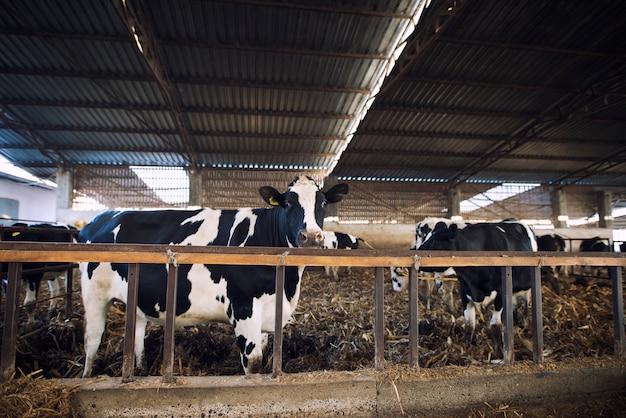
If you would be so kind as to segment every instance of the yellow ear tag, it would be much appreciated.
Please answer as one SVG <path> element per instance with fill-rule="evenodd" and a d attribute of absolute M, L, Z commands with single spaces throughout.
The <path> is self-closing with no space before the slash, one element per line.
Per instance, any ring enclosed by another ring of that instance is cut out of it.
<path fill-rule="evenodd" d="M 278 206 L 279 204 L 277 200 L 272 196 L 271 198 L 270 196 L 269 203 L 274 206 Z"/>
<path fill-rule="evenodd" d="M 17 231 L 12 233 L 12 237 L 15 237 L 21 234 L 21 232 Z"/>

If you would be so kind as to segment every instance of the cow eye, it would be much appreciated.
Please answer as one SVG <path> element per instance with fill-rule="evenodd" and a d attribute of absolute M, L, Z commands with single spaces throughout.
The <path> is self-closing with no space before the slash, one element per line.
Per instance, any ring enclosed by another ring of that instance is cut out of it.
<path fill-rule="evenodd" d="M 292 205 L 292 203 L 286 200 L 285 200 L 283 205 L 284 205 L 285 208 L 290 208 Z"/>
<path fill-rule="evenodd" d="M 328 202 L 328 201 L 325 200 L 321 202 L 321 206 L 322 208 L 326 206 L 327 206 Z"/>

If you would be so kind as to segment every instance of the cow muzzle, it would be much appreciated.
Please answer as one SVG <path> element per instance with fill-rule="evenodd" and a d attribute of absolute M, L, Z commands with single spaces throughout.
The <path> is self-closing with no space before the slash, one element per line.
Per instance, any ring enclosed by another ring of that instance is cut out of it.
<path fill-rule="evenodd" d="M 312 232 L 303 230 L 299 232 L 298 237 L 298 243 L 300 247 L 318 246 L 322 246 L 324 240 L 324 236 L 322 231 L 320 230 Z"/>

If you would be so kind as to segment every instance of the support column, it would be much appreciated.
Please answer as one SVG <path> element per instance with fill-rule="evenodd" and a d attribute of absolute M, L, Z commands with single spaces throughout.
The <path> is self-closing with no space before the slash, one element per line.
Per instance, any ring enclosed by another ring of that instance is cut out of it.
<path fill-rule="evenodd" d="M 599 227 L 604 228 L 613 228 L 612 206 L 612 191 L 601 191 L 597 193 L 598 207 L 599 223 Z"/>
<path fill-rule="evenodd" d="M 552 191 L 551 195 L 552 211 L 552 222 L 556 228 L 566 228 L 568 219 L 567 209 L 566 194 L 565 190 L 561 189 L 557 189 Z"/>
<path fill-rule="evenodd" d="M 73 173 L 69 170 L 65 168 L 58 168 L 56 175 L 57 190 L 56 191 L 56 207 L 57 211 L 67 209 L 71 209 L 72 205 L 73 197 L 73 179 L 74 181 Z"/>
<path fill-rule="evenodd" d="M 447 194 L 447 200 L 448 218 L 454 220 L 462 220 L 460 205 L 461 201 L 461 191 L 459 187 L 449 188 Z"/>
<path fill-rule="evenodd" d="M 202 174 L 200 170 L 196 169 L 188 169 L 187 172 L 189 184 L 189 199 L 188 206 L 192 207 L 194 206 L 199 207 L 203 207 L 202 178 Z"/>

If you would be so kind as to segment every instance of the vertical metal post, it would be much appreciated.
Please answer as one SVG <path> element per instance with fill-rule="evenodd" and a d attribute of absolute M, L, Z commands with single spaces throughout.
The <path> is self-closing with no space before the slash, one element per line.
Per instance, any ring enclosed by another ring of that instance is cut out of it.
<path fill-rule="evenodd" d="M 139 263 L 133 263 L 129 265 L 128 284 L 126 308 L 124 346 L 122 370 L 122 383 L 133 381 L 135 357 L 134 351 L 138 293 L 138 287 Z"/>
<path fill-rule="evenodd" d="M 163 383 L 171 383 L 173 379 L 174 347 L 174 333 L 176 309 L 177 288 L 178 274 L 178 265 L 173 263 L 168 264 L 169 270 L 167 284 L 166 307 L 166 314 L 164 334 L 163 372 Z"/>
<path fill-rule="evenodd" d="M 383 267 L 375 267 L 375 304 L 374 309 L 375 351 L 375 370 L 379 371 L 383 369 L 384 365 L 384 274 Z"/>
<path fill-rule="evenodd" d="M 276 268 L 275 309 L 274 341 L 273 352 L 273 378 L 282 375 L 282 342 L 283 340 L 282 327 L 284 289 L 285 273 L 285 266 L 279 264 Z"/>
<path fill-rule="evenodd" d="M 503 356 L 504 364 L 511 365 L 514 361 L 514 340 L 513 342 L 514 334 L 513 326 L 512 281 L 512 266 L 502 267 L 503 271 L 502 280 L 503 315 L 504 313 L 503 324 L 504 339 L 503 344 Z"/>
<path fill-rule="evenodd" d="M 65 287 L 66 291 L 65 302 L 65 319 L 70 319 L 72 314 L 73 284 L 73 268 L 67 268 L 65 275 Z M 55 303 L 56 305 L 56 300 Z"/>
<path fill-rule="evenodd" d="M 544 359 L 543 354 L 543 330 L 542 307 L 541 276 L 541 268 L 539 266 L 531 268 L 531 288 L 532 310 L 533 342 L 533 358 L 535 363 L 543 363 Z"/>
<path fill-rule="evenodd" d="M 10 262 L 8 266 L 8 274 L 7 278 L 8 282 L 6 295 L 4 328 L 2 338 L 2 348 L 0 360 L 0 381 L 8 381 L 13 375 L 15 371 L 16 347 L 16 342 L 20 310 L 18 301 L 20 292 L 20 280 L 22 268 L 22 263 Z"/>
<path fill-rule="evenodd" d="M 419 347 L 418 343 L 419 339 L 419 328 L 418 305 L 418 282 L 417 271 L 415 267 L 411 267 L 409 271 L 409 352 L 409 363 L 410 367 L 419 368 Z"/>
<path fill-rule="evenodd" d="M 624 326 L 624 310 L 623 295 L 622 274 L 622 270 L 621 266 L 611 266 L 609 269 L 612 285 L 613 314 L 614 318 L 614 339 L 615 355 L 621 357 L 626 357 L 626 344 Z"/>

